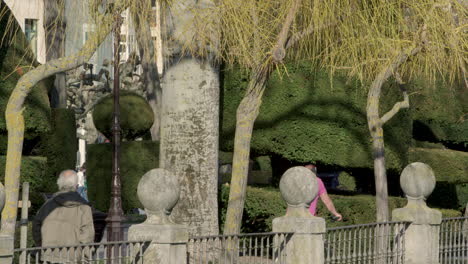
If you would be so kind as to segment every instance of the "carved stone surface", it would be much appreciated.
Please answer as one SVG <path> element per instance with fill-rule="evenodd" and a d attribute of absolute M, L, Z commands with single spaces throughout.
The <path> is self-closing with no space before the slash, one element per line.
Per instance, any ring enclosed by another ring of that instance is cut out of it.
<path fill-rule="evenodd" d="M 310 170 L 302 166 L 297 166 L 289 169 L 285 172 L 281 178 L 279 185 L 281 193 L 283 198 L 289 206 L 296 207 L 308 207 L 312 201 L 316 197 L 318 190 L 318 186 L 315 174 Z"/>
<path fill-rule="evenodd" d="M 144 174 L 138 185 L 137 194 L 140 201 L 144 207 L 147 214 L 147 219 L 145 223 L 150 224 L 164 224 L 169 223 L 168 217 L 179 199 L 180 193 L 180 187 L 177 178 L 167 170 L 158 168 L 159 169 L 154 169 Z"/>
<path fill-rule="evenodd" d="M 432 169 L 426 164 L 420 162 L 416 162 L 410 164 L 406 166 L 401 175 L 400 180 L 400 184 L 402 189 L 406 195 L 412 198 L 427 198 L 431 194 L 434 189 L 436 181 L 434 173 Z"/>

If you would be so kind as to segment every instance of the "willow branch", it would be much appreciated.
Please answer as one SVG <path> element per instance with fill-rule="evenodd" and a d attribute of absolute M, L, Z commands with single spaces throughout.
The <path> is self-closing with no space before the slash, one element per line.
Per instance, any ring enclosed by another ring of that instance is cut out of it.
<path fill-rule="evenodd" d="M 284 58 L 286 54 L 285 47 L 288 37 L 290 28 L 293 21 L 297 13 L 302 0 L 295 0 L 291 8 L 288 13 L 285 21 L 279 34 L 278 33 L 278 38 L 275 47 L 272 52 L 272 56 L 275 62 L 281 62 Z"/>
<path fill-rule="evenodd" d="M 409 108 L 409 97 L 407 92 L 405 91 L 403 92 L 404 100 L 400 102 L 398 102 L 396 103 L 391 110 L 384 114 L 385 115 L 381 117 L 381 121 L 382 125 L 386 123 L 388 121 L 396 114 L 402 109 Z"/>

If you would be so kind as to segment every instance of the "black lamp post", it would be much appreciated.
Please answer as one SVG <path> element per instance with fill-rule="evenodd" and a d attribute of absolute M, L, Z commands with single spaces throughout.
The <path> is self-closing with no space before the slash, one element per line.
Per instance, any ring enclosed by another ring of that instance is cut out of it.
<path fill-rule="evenodd" d="M 119 89 L 120 82 L 119 79 L 119 67 L 120 55 L 119 57 L 120 36 L 121 16 L 117 13 L 115 16 L 115 25 L 113 30 L 114 36 L 114 69 L 113 92 L 114 107 L 113 120 L 113 137 L 112 141 L 113 149 L 112 175 L 111 188 L 111 199 L 107 219 L 106 217 L 107 227 L 107 241 L 123 241 L 123 235 L 121 223 L 123 217 L 122 203 L 121 196 L 120 167 L 120 140 L 121 136 L 120 121 Z"/>

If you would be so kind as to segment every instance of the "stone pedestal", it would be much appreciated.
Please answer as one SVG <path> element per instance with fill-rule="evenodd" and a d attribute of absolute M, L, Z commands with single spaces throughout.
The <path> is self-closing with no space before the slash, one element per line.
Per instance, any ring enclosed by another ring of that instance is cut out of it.
<path fill-rule="evenodd" d="M 404 169 L 400 178 L 400 184 L 408 199 L 408 204 L 403 208 L 392 210 L 392 221 L 408 221 L 412 222 L 405 234 L 405 264 L 439 264 L 439 232 L 442 216 L 439 211 L 427 207 L 425 200 L 432 192 L 435 186 L 435 177 L 431 168 L 427 164 L 417 162 L 409 165 Z"/>
<path fill-rule="evenodd" d="M 9 264 L 13 263 L 14 244 L 14 240 L 13 237 L 7 236 L 0 236 L 0 264 Z"/>
<path fill-rule="evenodd" d="M 128 237 L 130 241 L 151 241 L 151 244 L 146 248 L 142 249 L 143 255 L 143 259 L 138 260 L 139 263 L 172 264 L 187 264 L 187 246 L 189 233 L 187 226 L 173 223 L 169 217 L 172 210 L 179 200 L 180 192 L 180 187 L 176 177 L 166 170 L 162 169 L 155 169 L 146 173 L 141 179 L 139 183 L 137 192 L 139 200 L 143 205 L 147 214 L 147 220 L 143 223 L 138 225 L 134 225 L 129 228 Z"/>
<path fill-rule="evenodd" d="M 293 167 L 285 172 L 282 177 L 280 183 L 280 187 L 281 193 L 288 206 L 286 216 L 273 219 L 273 232 L 291 232 L 295 233 L 286 244 L 286 263 L 305 264 L 320 264 L 324 263 L 324 242 L 323 238 L 326 230 L 325 220 L 323 218 L 312 216 L 308 210 L 308 207 L 317 194 L 318 190 L 316 175 L 305 167 Z"/>
<path fill-rule="evenodd" d="M 149 247 L 145 249 L 143 256 L 144 263 L 171 264 L 184 264 L 188 262 L 186 260 L 188 236 L 188 226 L 170 224 L 162 225 L 147 224 L 143 223 L 143 224 L 131 226 L 129 230 L 129 241 L 146 241 L 151 240 L 152 242 Z"/>

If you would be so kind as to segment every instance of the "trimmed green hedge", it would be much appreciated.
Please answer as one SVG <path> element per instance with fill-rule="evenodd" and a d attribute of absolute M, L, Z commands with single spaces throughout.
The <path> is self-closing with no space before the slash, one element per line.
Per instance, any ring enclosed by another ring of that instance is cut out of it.
<path fill-rule="evenodd" d="M 132 140 L 142 136 L 149 131 L 154 121 L 154 117 L 153 112 L 150 106 L 144 98 L 134 93 L 123 91 L 120 96 L 120 118 L 121 134 L 123 139 Z M 103 98 L 95 107 L 93 113 L 93 120 L 96 128 L 108 138 L 112 138 L 113 118 L 113 95 L 111 94 Z"/>
<path fill-rule="evenodd" d="M 337 76 L 330 82 L 330 76 L 322 72 L 314 72 L 311 66 L 306 64 L 293 65 L 287 64 L 287 77 L 274 73 L 267 84 L 259 116 L 255 124 L 252 142 L 253 155 L 270 155 L 275 154 L 296 162 L 318 162 L 324 165 L 331 165 L 352 168 L 363 168 L 372 166 L 371 147 L 365 111 L 366 105 L 366 89 L 356 82 L 347 82 L 345 78 Z M 224 70 L 224 91 L 222 133 L 220 145 L 223 151 L 232 151 L 235 126 L 235 118 L 236 110 L 244 93 L 249 80 L 249 74 L 236 69 Z M 412 127 L 409 111 L 403 110 L 394 117 L 385 127 L 385 136 L 387 164 L 388 168 L 401 169 L 407 162 L 407 150 L 412 136 Z M 401 101 L 401 95 L 397 87 L 391 86 L 383 90 L 381 113 L 389 110 L 395 102 Z"/>
<path fill-rule="evenodd" d="M 468 183 L 468 153 L 464 152 L 445 149 L 437 149 L 415 148 L 410 148 L 410 162 L 423 162 L 429 165 L 434 171 L 437 181 L 453 183 Z"/>
<path fill-rule="evenodd" d="M 141 177 L 148 171 L 159 166 L 159 142 L 147 141 L 136 141 L 134 142 L 121 142 L 121 149 L 120 170 L 122 190 L 122 202 L 124 210 L 128 211 L 134 208 L 142 208 L 137 196 L 137 186 Z M 87 170 L 88 192 L 89 199 L 96 208 L 102 211 L 106 212 L 109 206 L 111 189 L 112 165 L 112 144 L 95 144 L 87 145 Z"/>
<path fill-rule="evenodd" d="M 48 133 L 44 133 L 40 138 L 41 140 L 38 146 L 34 151 L 39 155 L 47 157 L 47 161 L 46 178 L 53 182 L 55 181 L 61 171 L 68 169 L 75 169 L 76 163 L 76 159 L 78 148 L 78 142 L 76 136 L 76 127 L 74 110 L 69 109 L 52 109 L 52 131 Z M 52 190 L 56 192 L 55 184 Z"/>
<path fill-rule="evenodd" d="M 52 188 L 56 187 L 55 179 L 52 183 L 46 176 L 47 160 L 45 157 L 37 157 L 23 156 L 21 164 L 21 182 L 30 182 L 30 199 L 32 203 L 32 207 L 30 211 L 30 214 L 34 213 L 43 203 L 44 201 L 41 195 L 42 192 L 50 192 Z M 4 183 L 6 156 L 0 156 L 0 181 Z"/>
<path fill-rule="evenodd" d="M 241 232 L 267 232 L 272 230 L 272 220 L 276 217 L 284 215 L 286 210 L 286 204 L 282 198 L 278 189 L 270 188 L 259 188 L 248 186 L 242 223 Z M 340 222 L 332 222 L 326 209 L 322 202 L 318 202 L 318 214 L 326 219 L 327 223 L 327 227 L 341 226 L 366 223 L 375 222 L 375 197 L 368 195 L 353 195 L 347 196 L 329 194 L 336 208 L 344 217 L 344 221 Z M 219 199 L 220 227 L 224 226 L 225 217 L 229 192 L 229 186 L 223 185 L 220 189 L 220 195 Z M 389 202 L 390 210 L 406 206 L 406 199 L 398 197 L 390 197 Z M 440 209 L 444 217 L 449 217 L 462 216 L 460 211 L 445 209 Z"/>
<path fill-rule="evenodd" d="M 6 154 L 6 140 L 3 140 L 7 133 L 6 129 L 5 112 L 6 106 L 11 93 L 22 74 L 26 73 L 29 69 L 37 64 L 36 60 L 26 41 L 25 37 L 15 19 L 13 19 L 13 24 L 10 30 L 13 35 L 5 33 L 8 16 L 11 14 L 8 10 L 0 19 L 0 31 L 3 38 L 4 33 L 8 36 L 0 42 L 0 134 L 2 135 L 0 142 L 0 154 Z M 47 89 L 51 84 L 52 78 L 40 82 L 32 89 L 25 102 L 25 110 L 23 113 L 25 120 L 25 148 L 27 149 L 28 140 L 32 140 L 40 134 L 51 130 L 50 109 L 47 93 Z M 5 5 L 3 1 L 0 2 L 0 10 L 4 10 Z"/>

